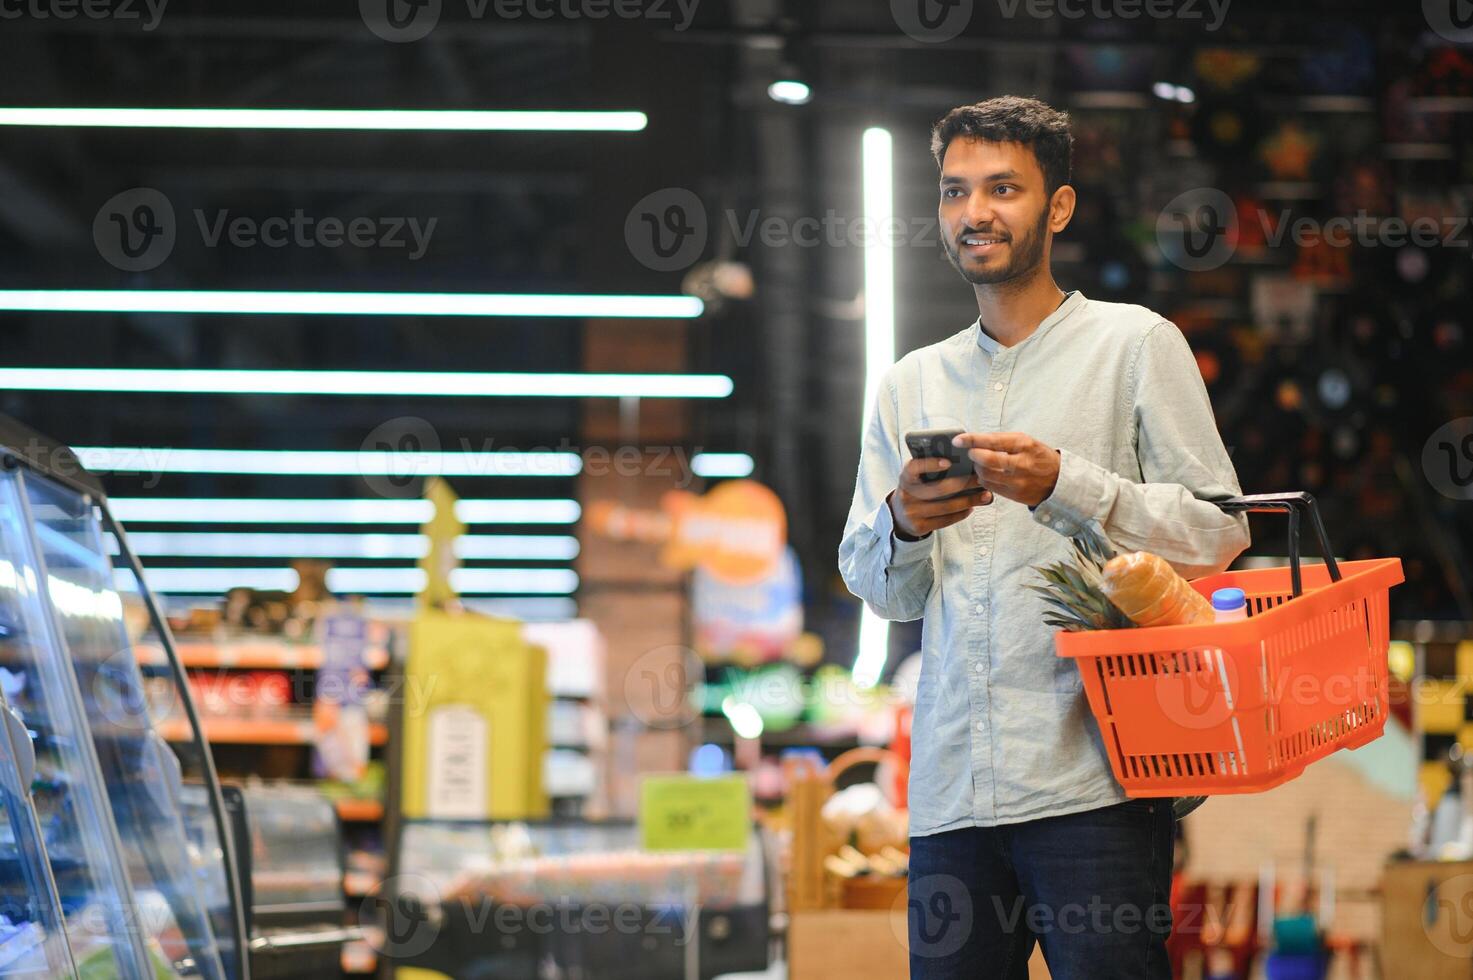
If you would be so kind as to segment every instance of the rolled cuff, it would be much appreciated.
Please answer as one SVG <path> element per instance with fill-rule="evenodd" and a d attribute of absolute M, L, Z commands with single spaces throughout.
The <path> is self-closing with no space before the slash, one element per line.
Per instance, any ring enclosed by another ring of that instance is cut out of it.
<path fill-rule="evenodd" d="M 932 549 L 932 537 L 928 535 L 916 541 L 906 541 L 898 538 L 895 532 L 893 516 L 887 495 L 875 512 L 871 514 L 869 523 L 877 535 L 887 542 L 887 564 L 892 567 L 914 563 L 928 557 Z"/>
<path fill-rule="evenodd" d="M 1032 509 L 1034 520 L 1068 537 L 1077 536 L 1090 521 L 1098 520 L 1105 511 L 1109 484 L 1105 471 L 1096 464 L 1066 449 L 1060 449 L 1060 467 L 1056 484 L 1050 496 Z"/>

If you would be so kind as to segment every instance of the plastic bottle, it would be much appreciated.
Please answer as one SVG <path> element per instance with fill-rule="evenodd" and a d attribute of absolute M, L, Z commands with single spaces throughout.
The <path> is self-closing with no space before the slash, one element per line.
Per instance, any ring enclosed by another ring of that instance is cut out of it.
<path fill-rule="evenodd" d="M 1245 591 L 1239 588 L 1224 588 L 1213 591 L 1211 602 L 1214 612 L 1215 622 L 1227 622 L 1247 619 L 1248 615 Z"/>
<path fill-rule="evenodd" d="M 1247 619 L 1248 615 L 1245 592 L 1239 588 L 1222 588 L 1214 591 L 1211 600 L 1215 622 L 1220 623 Z M 1235 693 L 1227 670 L 1225 654 L 1220 648 L 1211 652 L 1216 661 L 1227 707 L 1231 712 L 1234 708 Z M 1245 761 L 1244 743 L 1238 718 L 1234 714 L 1231 721 L 1238 753 L 1229 763 L 1231 770 L 1236 773 Z"/>

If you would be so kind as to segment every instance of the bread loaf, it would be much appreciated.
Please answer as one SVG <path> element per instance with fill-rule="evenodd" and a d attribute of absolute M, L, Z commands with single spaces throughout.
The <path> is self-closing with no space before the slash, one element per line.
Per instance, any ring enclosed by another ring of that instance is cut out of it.
<path fill-rule="evenodd" d="M 1148 552 L 1136 552 L 1113 557 L 1105 564 L 1100 589 L 1134 624 L 1143 627 L 1205 623 L 1214 622 L 1214 614 L 1210 602 L 1199 593 L 1162 558 Z"/>

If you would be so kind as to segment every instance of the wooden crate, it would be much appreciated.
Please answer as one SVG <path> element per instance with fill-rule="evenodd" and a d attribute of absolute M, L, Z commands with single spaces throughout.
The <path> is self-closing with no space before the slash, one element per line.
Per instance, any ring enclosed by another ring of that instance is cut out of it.
<path fill-rule="evenodd" d="M 1473 862 L 1407 862 L 1388 865 L 1383 875 L 1382 944 L 1382 976 L 1416 978 L 1420 980 L 1466 980 L 1473 975 L 1473 867 Z"/>
<path fill-rule="evenodd" d="M 826 909 L 792 912 L 789 928 L 789 980 L 854 980 L 857 976 L 869 980 L 906 980 L 909 975 L 906 916 L 904 911 Z"/>
<path fill-rule="evenodd" d="M 903 904 L 898 908 L 888 911 L 841 909 L 793 911 L 789 922 L 789 980 L 854 980 L 857 976 L 869 980 L 907 980 L 909 973 L 906 917 Z M 1040 949 L 1035 948 L 1030 964 L 1030 980 L 1050 980 Z"/>

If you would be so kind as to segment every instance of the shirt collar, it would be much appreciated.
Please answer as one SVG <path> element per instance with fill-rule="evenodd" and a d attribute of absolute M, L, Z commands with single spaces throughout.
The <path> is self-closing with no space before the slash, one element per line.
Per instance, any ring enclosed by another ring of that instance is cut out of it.
<path fill-rule="evenodd" d="M 990 355 L 995 355 L 1002 351 L 1014 350 L 1044 333 L 1055 324 L 1071 314 L 1085 302 L 1086 298 L 1082 292 L 1076 289 L 1069 292 L 1057 309 L 1042 321 L 1032 334 L 1019 343 L 1005 348 L 994 338 L 981 329 L 980 316 L 972 326 L 978 345 Z"/>

